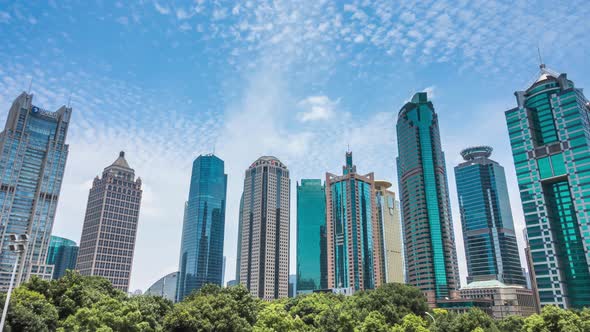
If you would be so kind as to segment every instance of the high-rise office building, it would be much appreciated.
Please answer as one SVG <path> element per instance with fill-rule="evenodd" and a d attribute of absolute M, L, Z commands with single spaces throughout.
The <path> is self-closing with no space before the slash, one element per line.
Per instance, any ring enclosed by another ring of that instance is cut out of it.
<path fill-rule="evenodd" d="M 378 180 L 375 182 L 376 200 L 377 216 L 382 236 L 381 254 L 382 256 L 382 271 L 385 283 L 404 283 L 404 264 L 402 238 L 399 202 L 396 200 L 395 193 L 389 190 L 392 184 L 386 181 Z"/>
<path fill-rule="evenodd" d="M 497 280 L 505 284 L 526 286 L 526 280 L 523 274 L 518 249 L 505 175 L 503 167 L 489 158 L 492 152 L 492 148 L 487 146 L 477 146 L 461 150 L 461 155 L 465 161 L 454 168 L 460 211 L 468 273 L 467 282 L 491 280 Z"/>
<path fill-rule="evenodd" d="M 411 101 L 402 107 L 398 115 L 397 128 L 397 138 L 399 155 L 397 159 L 406 262 L 408 283 L 421 289 L 425 294 L 430 305 L 435 307 L 437 299 L 458 298 L 459 276 L 448 190 L 448 185 L 444 154 L 442 150 L 437 115 L 425 92 L 415 93 Z"/>
<path fill-rule="evenodd" d="M 68 147 L 65 143 L 71 114 L 71 108 L 63 106 L 54 113 L 33 105 L 33 95 L 22 92 L 13 103 L 10 109 L 4 130 L 0 134 L 0 226 L 1 247 L 0 254 L 0 291 L 6 291 L 9 285 L 14 264 L 19 260 L 16 281 L 16 285 L 34 275 L 49 280 L 53 275 L 52 265 L 47 264 L 47 253 L 68 152 Z M 10 234 L 27 234 L 29 238 L 25 251 L 18 256 L 9 250 L 9 238 Z"/>
<path fill-rule="evenodd" d="M 178 272 L 173 272 L 164 276 L 157 281 L 148 288 L 144 294 L 149 295 L 159 296 L 167 299 L 171 301 L 175 301 L 176 299 Z"/>
<path fill-rule="evenodd" d="M 240 276 L 241 258 L 242 236 L 243 214 L 242 215 L 243 207 L 243 192 L 240 199 L 239 212 L 238 227 L 237 250 L 237 255 L 235 271 L 235 279 L 239 284 Z"/>
<path fill-rule="evenodd" d="M 322 184 L 320 179 L 302 179 L 300 184 L 297 185 L 297 281 L 297 293 L 310 293 L 315 290 L 327 288 L 326 231 L 326 203 L 325 188 Z"/>
<path fill-rule="evenodd" d="M 330 173 L 326 173 L 326 208 L 327 259 L 328 263 L 327 280 L 329 288 L 351 288 L 355 291 L 359 290 L 374 289 L 383 283 L 381 251 L 381 244 L 382 238 L 377 214 L 373 172 L 366 175 L 358 174 L 352 160 L 352 152 L 346 152 L 346 163 L 343 167 L 343 175 L 338 176 Z"/>
<path fill-rule="evenodd" d="M 191 181 L 188 201 L 185 207 L 180 256 L 177 300 L 181 301 L 184 297 L 208 283 L 222 285 L 223 263 L 223 245 L 224 241 L 227 176 L 224 172 L 224 161 L 215 156 L 211 154 L 198 156 L 193 163 Z"/>
<path fill-rule="evenodd" d="M 556 73 L 541 65 L 539 77 L 526 91 L 515 92 L 517 107 L 505 112 L 527 231 L 529 248 L 532 259 L 541 305 L 557 305 L 567 308 L 580 308 L 590 306 L 590 230 L 590 144 L 590 104 L 583 94 L 565 74 Z"/>
<path fill-rule="evenodd" d="M 289 286 L 289 250 L 290 186 L 289 171 L 285 165 L 275 157 L 269 156 L 263 156 L 254 162 L 246 171 L 244 183 L 242 214 L 240 274 L 240 283 L 249 289 L 252 295 L 267 300 L 287 297 Z"/>
<path fill-rule="evenodd" d="M 74 270 L 75 268 L 79 248 L 74 241 L 64 238 L 56 236 L 51 236 L 48 252 L 47 260 L 47 264 L 54 265 L 52 279 L 60 279 L 66 272 L 66 270 Z"/>
<path fill-rule="evenodd" d="M 82 275 L 92 275 L 103 276 L 110 280 L 115 288 L 127 292 L 129 284 L 135 245 L 142 191 L 141 187 L 142 183 L 140 178 L 135 179 L 135 173 L 126 161 L 124 152 L 120 152 L 119 156 L 114 163 L 104 169 L 102 178 L 96 177 L 90 190 L 80 243 L 80 248 L 77 261 L 76 268 Z"/>

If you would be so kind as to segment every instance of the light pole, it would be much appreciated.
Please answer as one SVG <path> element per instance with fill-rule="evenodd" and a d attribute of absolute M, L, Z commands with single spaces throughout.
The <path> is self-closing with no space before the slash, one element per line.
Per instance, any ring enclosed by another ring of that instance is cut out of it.
<path fill-rule="evenodd" d="M 0 332 L 3 332 L 8 308 L 11 295 L 14 283 L 17 268 L 21 257 L 21 253 L 25 251 L 28 240 L 28 234 L 20 234 L 18 235 L 14 234 L 10 234 L 9 239 L 12 244 L 9 244 L 9 250 L 16 254 L 16 259 L 14 265 L 8 290 L 0 323 Z"/>
<path fill-rule="evenodd" d="M 436 321 L 433 315 L 428 312 L 425 312 L 425 314 L 429 316 L 432 320 L 433 321 L 433 325 L 437 324 L 436 323 Z"/>

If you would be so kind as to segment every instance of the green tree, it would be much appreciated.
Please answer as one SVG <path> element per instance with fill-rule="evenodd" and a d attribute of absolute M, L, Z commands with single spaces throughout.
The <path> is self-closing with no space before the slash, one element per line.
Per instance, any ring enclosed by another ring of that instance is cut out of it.
<path fill-rule="evenodd" d="M 470 310 L 466 313 L 458 316 L 455 320 L 454 323 L 453 331 L 458 332 L 471 332 L 478 327 L 482 328 L 485 331 L 498 331 L 493 319 L 487 314 L 479 309 L 475 308 Z"/>
<path fill-rule="evenodd" d="M 513 315 L 506 317 L 503 319 L 496 322 L 496 324 L 498 328 L 501 332 L 508 332 L 521 331 L 524 325 L 524 318 L 521 316 L 516 315 Z"/>
<path fill-rule="evenodd" d="M 283 302 L 281 301 L 274 301 L 263 306 L 263 308 L 258 315 L 257 321 L 254 327 L 254 331 L 259 332 L 273 331 L 278 332 L 301 331 L 305 331 L 305 324 L 299 317 L 293 318 L 287 311 Z"/>
<path fill-rule="evenodd" d="M 250 331 L 255 322 L 259 307 L 259 300 L 253 298 L 247 290 L 243 286 L 239 286 L 227 288 L 221 288 L 217 286 L 207 285 L 199 291 L 186 298 L 183 302 L 176 304 L 164 319 L 164 325 L 166 330 L 187 332 L 192 331 L 214 331 L 218 332 L 231 331 Z"/>
<path fill-rule="evenodd" d="M 365 319 L 360 328 L 360 332 L 388 332 L 392 329 L 387 325 L 385 317 L 381 313 L 376 311 L 372 311 Z"/>
<path fill-rule="evenodd" d="M 567 310 L 554 306 L 544 306 L 540 315 L 533 315 L 525 318 L 524 331 L 529 332 L 583 332 L 584 326 L 583 322 L 577 314 L 571 310 Z"/>
<path fill-rule="evenodd" d="M 419 316 L 411 313 L 403 317 L 401 324 L 395 325 L 392 330 L 394 332 L 428 332 L 427 325 L 425 320 Z"/>
<path fill-rule="evenodd" d="M 421 317 L 429 309 L 427 305 L 426 299 L 422 293 L 418 288 L 412 286 L 396 283 L 390 283 L 381 286 L 374 290 L 359 292 L 351 297 L 352 303 L 355 307 L 351 309 L 361 322 L 371 311 L 378 311 L 383 314 L 388 324 L 393 325 L 400 323 L 406 315 L 412 313 Z"/>
<path fill-rule="evenodd" d="M 13 331 L 31 331 L 33 332 L 54 331 L 56 328 L 58 320 L 58 314 L 56 309 L 46 298 L 43 294 L 20 287 L 13 291 L 9 306 L 7 317 L 7 326 Z M 3 309 L 5 300 L 5 295 L 4 293 L 0 305 Z"/>
<path fill-rule="evenodd" d="M 298 317 L 309 327 L 320 328 L 320 318 L 322 314 L 337 305 L 341 305 L 344 300 L 344 296 L 331 293 L 312 293 L 314 294 L 302 295 L 289 299 L 285 309 L 288 310 L 291 316 Z"/>

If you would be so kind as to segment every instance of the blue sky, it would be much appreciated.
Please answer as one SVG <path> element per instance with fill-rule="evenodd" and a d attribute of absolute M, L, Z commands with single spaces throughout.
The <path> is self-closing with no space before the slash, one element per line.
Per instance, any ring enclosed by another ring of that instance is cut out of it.
<path fill-rule="evenodd" d="M 428 91 L 439 113 L 443 147 L 446 153 L 456 237 L 462 239 L 452 167 L 461 162 L 458 152 L 469 145 L 487 144 L 496 148 L 492 157 L 506 167 L 516 228 L 523 228 L 522 211 L 516 186 L 503 112 L 515 105 L 513 91 L 525 89 L 537 75 L 538 65 L 537 45 L 548 67 L 568 74 L 578 87 L 590 86 L 588 39 L 590 8 L 584 1 L 367 1 L 173 1 L 0 1 L 0 111 L 4 119 L 14 98 L 32 82 L 35 104 L 53 111 L 70 100 L 74 110 L 69 135 L 70 153 L 53 233 L 79 241 L 88 192 L 93 178 L 123 150 L 145 185 L 132 278 L 131 289 L 145 289 L 160 277 L 177 269 L 184 202 L 187 198 L 192 160 L 200 154 L 213 151 L 225 161 L 229 177 L 225 245 L 227 259 L 226 280 L 234 276 L 238 209 L 245 168 L 260 155 L 274 154 L 290 168 L 292 179 L 292 231 L 295 224 L 295 181 L 304 178 L 324 178 L 325 171 L 339 172 L 349 144 L 360 172 L 375 172 L 377 177 L 397 183 L 395 125 L 397 112 L 415 91 Z M 457 241 L 462 277 L 466 274 L 462 241 Z M 294 232 L 292 232 L 291 271 L 295 270 Z"/>

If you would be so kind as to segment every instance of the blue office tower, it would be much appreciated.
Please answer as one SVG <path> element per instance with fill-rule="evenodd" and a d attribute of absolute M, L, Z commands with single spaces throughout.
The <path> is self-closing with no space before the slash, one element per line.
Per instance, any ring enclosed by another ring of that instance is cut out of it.
<path fill-rule="evenodd" d="M 185 205 L 183 229 L 176 300 L 180 301 L 192 292 L 199 289 L 204 285 L 209 283 L 221 285 L 223 269 L 223 247 L 224 237 L 227 176 L 224 172 L 224 162 L 216 156 L 210 155 L 201 155 L 194 161 L 189 194 L 189 198 Z"/>
<path fill-rule="evenodd" d="M 65 275 L 67 270 L 74 270 L 76 266 L 76 262 L 79 250 L 79 248 L 74 241 L 64 238 L 52 235 L 50 240 L 47 259 L 47 264 L 54 265 L 52 279 L 58 279 Z"/>

